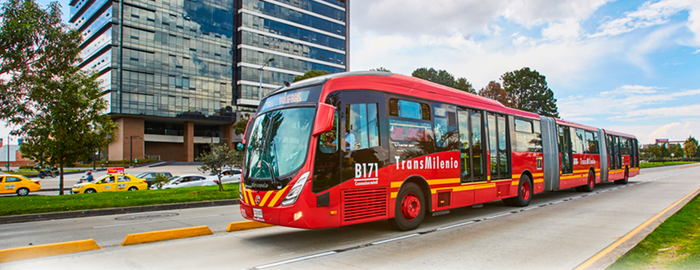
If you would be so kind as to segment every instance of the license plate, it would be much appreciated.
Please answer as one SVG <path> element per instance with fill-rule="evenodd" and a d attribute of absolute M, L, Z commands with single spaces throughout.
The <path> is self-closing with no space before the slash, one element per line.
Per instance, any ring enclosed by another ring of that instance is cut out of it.
<path fill-rule="evenodd" d="M 254 207 L 253 211 L 254 213 L 254 217 L 257 218 L 263 218 L 263 213 L 262 209 L 255 209 Z"/>

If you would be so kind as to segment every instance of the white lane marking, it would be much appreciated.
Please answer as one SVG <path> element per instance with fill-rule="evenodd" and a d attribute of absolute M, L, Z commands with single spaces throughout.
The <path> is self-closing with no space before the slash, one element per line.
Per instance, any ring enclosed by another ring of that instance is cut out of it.
<path fill-rule="evenodd" d="M 420 235 L 421 234 L 413 233 L 415 234 L 411 234 L 398 237 L 384 240 L 371 243 L 369 244 L 372 245 L 377 245 L 389 242 L 403 239 Z"/>
<path fill-rule="evenodd" d="M 469 221 L 452 225 L 443 227 L 437 229 L 438 231 L 445 230 L 457 227 L 462 226 L 468 225 L 477 222 L 472 220 L 473 221 Z"/>
<path fill-rule="evenodd" d="M 123 226 L 127 226 L 141 224 L 155 223 L 162 222 L 174 221 L 183 220 L 194 219 L 199 218 L 210 217 L 221 216 L 224 214 L 218 214 L 214 215 L 201 216 L 185 218 L 168 219 L 152 221 L 121 224 L 106 225 L 102 226 L 97 226 L 93 227 L 94 229 L 101 228 L 116 227 Z"/>
<path fill-rule="evenodd" d="M 328 251 L 330 252 L 326 252 L 297 258 L 283 261 L 275 263 L 259 266 L 254 267 L 253 269 L 262 269 L 281 265 L 295 262 L 310 259 L 321 257 L 329 255 L 335 254 L 338 252 L 336 251 Z"/>
<path fill-rule="evenodd" d="M 500 217 L 510 215 L 514 213 L 511 212 L 508 212 L 504 213 L 492 216 L 485 218 L 486 219 L 492 219 Z"/>

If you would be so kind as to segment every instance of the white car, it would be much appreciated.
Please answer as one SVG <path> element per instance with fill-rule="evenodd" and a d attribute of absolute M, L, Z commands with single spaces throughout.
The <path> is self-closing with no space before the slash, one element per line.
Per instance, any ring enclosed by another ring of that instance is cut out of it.
<path fill-rule="evenodd" d="M 240 183 L 241 179 L 241 170 L 237 169 L 227 169 L 223 171 L 221 179 L 222 183 L 222 184 L 233 183 Z M 206 178 L 213 180 L 218 180 L 217 176 L 212 174 Z"/>
<path fill-rule="evenodd" d="M 218 184 L 214 179 L 208 179 L 208 177 L 201 175 L 184 175 L 180 176 L 175 176 L 170 182 L 166 184 L 161 187 L 162 189 L 179 188 L 185 187 L 204 186 L 209 186 Z M 152 185 L 151 189 L 156 189 L 156 187 Z"/>

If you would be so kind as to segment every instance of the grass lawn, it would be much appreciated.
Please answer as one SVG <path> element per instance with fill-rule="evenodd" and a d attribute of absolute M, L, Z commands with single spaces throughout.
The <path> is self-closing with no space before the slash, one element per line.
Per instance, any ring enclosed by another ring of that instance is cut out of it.
<path fill-rule="evenodd" d="M 608 268 L 613 270 L 622 269 L 700 269 L 700 196 L 693 199 L 678 212 L 669 218 L 651 233 L 634 248 L 620 258 Z"/>
<path fill-rule="evenodd" d="M 148 190 L 102 193 L 66 195 L 60 196 L 26 196 L 22 197 L 16 196 L 4 197 L 0 197 L 0 216 L 70 211 L 109 208 L 177 203 L 219 200 L 230 199 L 238 199 L 238 184 L 225 184 L 223 193 L 218 191 L 218 186 L 212 186 L 181 188 L 160 190 Z"/>
<path fill-rule="evenodd" d="M 673 162 L 648 162 L 640 163 L 640 168 L 647 168 L 665 166 L 675 165 L 688 164 L 697 163 L 699 162 L 691 161 L 675 161 Z"/>

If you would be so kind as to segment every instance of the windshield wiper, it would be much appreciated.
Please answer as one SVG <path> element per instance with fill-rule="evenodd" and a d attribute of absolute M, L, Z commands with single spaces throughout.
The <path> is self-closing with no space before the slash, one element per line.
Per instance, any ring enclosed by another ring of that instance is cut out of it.
<path fill-rule="evenodd" d="M 282 188 L 279 185 L 280 182 L 278 181 L 277 180 L 274 174 L 274 169 L 269 162 L 268 162 L 263 159 L 261 159 L 262 163 L 263 161 L 267 167 L 270 174 L 271 182 L 273 185 L 277 184 L 278 188 Z"/>

